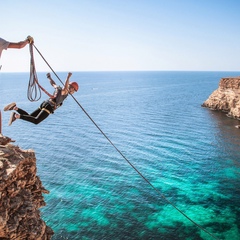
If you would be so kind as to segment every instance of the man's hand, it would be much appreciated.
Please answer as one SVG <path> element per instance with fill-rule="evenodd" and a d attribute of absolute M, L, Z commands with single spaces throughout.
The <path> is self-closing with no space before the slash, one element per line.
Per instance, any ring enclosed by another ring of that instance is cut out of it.
<path fill-rule="evenodd" d="M 34 42 L 34 41 L 33 37 L 29 36 L 27 36 L 27 41 L 28 39 L 29 44 L 33 44 Z"/>

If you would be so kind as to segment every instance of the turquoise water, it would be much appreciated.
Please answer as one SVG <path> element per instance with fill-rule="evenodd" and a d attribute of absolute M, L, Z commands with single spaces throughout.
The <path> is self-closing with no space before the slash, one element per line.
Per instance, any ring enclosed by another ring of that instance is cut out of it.
<path fill-rule="evenodd" d="M 199 225 L 220 239 L 240 239 L 240 131 L 235 127 L 240 121 L 227 118 L 224 113 L 216 112 L 200 106 L 217 87 L 221 77 L 239 76 L 239 72 L 74 72 L 72 78 L 80 83 L 80 90 L 75 96 L 88 113 L 103 131 L 131 162 L 165 197 Z M 147 184 L 108 142 L 70 96 L 61 108 L 38 126 L 19 120 L 13 123 L 12 127 L 7 126 L 9 112 L 3 112 L 3 134 L 15 138 L 17 145 L 25 149 L 31 148 L 35 150 L 37 158 L 38 173 L 46 189 L 50 191 L 50 195 L 44 195 L 47 206 L 41 209 L 42 217 L 55 232 L 53 239 L 127 239 L 214 239 L 178 212 Z M 29 75 L 25 73 L 0 73 L 1 88 L 0 93 L 0 108 L 12 101 L 16 101 L 19 107 L 31 112 L 41 103 L 32 103 L 27 100 L 27 87 Z M 46 89 L 51 90 L 44 73 L 39 73 L 39 78 Z M 63 82 L 67 73 L 59 73 Z"/>

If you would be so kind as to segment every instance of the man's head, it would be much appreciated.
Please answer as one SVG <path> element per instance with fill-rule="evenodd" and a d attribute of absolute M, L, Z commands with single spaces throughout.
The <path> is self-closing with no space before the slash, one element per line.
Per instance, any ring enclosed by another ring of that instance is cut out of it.
<path fill-rule="evenodd" d="M 73 94 L 73 93 L 78 91 L 79 87 L 77 82 L 70 82 L 69 85 L 69 93 L 72 94 Z"/>

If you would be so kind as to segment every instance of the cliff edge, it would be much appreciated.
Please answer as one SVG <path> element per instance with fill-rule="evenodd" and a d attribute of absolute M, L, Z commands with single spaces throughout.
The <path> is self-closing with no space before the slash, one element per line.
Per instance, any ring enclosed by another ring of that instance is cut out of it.
<path fill-rule="evenodd" d="M 213 92 L 209 97 L 202 105 L 203 107 L 207 107 L 214 110 L 219 110 L 227 113 L 227 116 L 238 119 L 240 120 L 240 75 L 239 77 L 235 77 L 223 78 L 220 80 L 218 89 Z"/>
<path fill-rule="evenodd" d="M 0 134 L 0 238 L 5 240 L 10 239 L 42 240 L 51 239 L 53 232 L 51 228 L 47 226 L 41 218 L 39 208 L 46 205 L 43 198 L 42 193 L 50 193 L 45 189 L 43 187 L 41 181 L 36 174 L 37 171 L 35 154 L 33 150 L 23 150 L 16 146 L 10 143 L 13 141 L 11 139 Z"/>

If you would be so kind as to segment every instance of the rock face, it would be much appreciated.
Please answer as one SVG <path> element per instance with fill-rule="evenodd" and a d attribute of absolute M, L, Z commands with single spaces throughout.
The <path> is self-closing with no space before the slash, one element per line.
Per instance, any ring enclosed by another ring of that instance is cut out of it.
<path fill-rule="evenodd" d="M 23 150 L 16 146 L 10 143 L 11 139 L 0 134 L 0 238 L 5 240 L 10 239 L 42 240 L 50 240 L 53 233 L 51 228 L 47 226 L 40 216 L 39 208 L 46 205 L 43 198 L 42 193 L 48 193 L 48 191 L 43 188 L 41 181 L 37 175 L 36 177 L 36 170 L 37 172 L 35 154 L 33 150 Z"/>
<path fill-rule="evenodd" d="M 238 119 L 240 120 L 240 76 L 238 77 L 221 78 L 218 89 L 213 92 L 209 97 L 202 105 L 203 107 L 207 107 L 212 109 L 215 110 L 219 110 L 227 113 L 227 116 Z"/>

